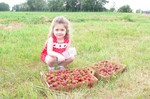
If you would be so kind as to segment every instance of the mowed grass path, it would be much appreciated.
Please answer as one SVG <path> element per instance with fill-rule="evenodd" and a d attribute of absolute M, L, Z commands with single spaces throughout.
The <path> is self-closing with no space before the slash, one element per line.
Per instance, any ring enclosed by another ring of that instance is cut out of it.
<path fill-rule="evenodd" d="M 64 13 L 56 12 L 58 13 L 42 12 L 0 12 L 0 98 L 3 99 L 34 99 L 47 97 L 51 99 L 55 98 L 74 99 L 150 99 L 150 27 L 150 16 L 142 14 L 112 13 L 106 12 L 108 13 L 76 12 L 73 13 L 69 12 Z M 56 16 L 60 16 L 61 15 L 66 17 L 72 22 L 72 31 L 71 35 L 72 39 L 72 46 L 77 49 L 77 55 L 74 62 L 68 66 L 71 69 L 85 67 L 97 62 L 101 60 L 108 60 L 112 58 L 119 59 L 122 63 L 127 65 L 127 70 L 122 74 L 115 77 L 107 83 L 103 81 L 99 81 L 97 85 L 90 89 L 88 88 L 82 88 L 76 89 L 65 96 L 63 92 L 58 95 L 54 94 L 56 93 L 51 94 L 43 85 L 41 81 L 39 71 L 47 71 L 46 64 L 42 63 L 39 58 L 44 43 L 47 37 L 52 19 Z"/>

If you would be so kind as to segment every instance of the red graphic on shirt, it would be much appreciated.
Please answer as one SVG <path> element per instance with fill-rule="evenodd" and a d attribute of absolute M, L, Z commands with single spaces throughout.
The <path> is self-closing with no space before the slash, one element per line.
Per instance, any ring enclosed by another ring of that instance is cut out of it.
<path fill-rule="evenodd" d="M 64 38 L 64 42 L 60 43 L 57 42 L 57 38 L 54 36 L 52 36 L 53 42 L 53 51 L 57 52 L 61 54 L 65 51 L 67 47 L 69 42 L 69 38 L 67 37 Z M 41 57 L 40 58 L 42 62 L 43 60 L 43 63 L 47 54 L 48 56 L 47 51 L 47 42 L 41 53 Z"/>

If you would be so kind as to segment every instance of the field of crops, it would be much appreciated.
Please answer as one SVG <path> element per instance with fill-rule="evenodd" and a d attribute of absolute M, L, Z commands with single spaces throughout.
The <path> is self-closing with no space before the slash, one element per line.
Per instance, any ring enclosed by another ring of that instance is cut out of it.
<path fill-rule="evenodd" d="M 150 27 L 150 16 L 143 14 L 126 13 L 98 12 L 33 12 L 0 12 L 0 99 L 21 99 L 19 98 L 27 99 L 42 99 L 40 98 L 59 99 L 150 99 Z M 40 75 L 40 71 L 47 71 L 46 65 L 40 61 L 40 53 L 47 38 L 51 22 L 55 16 L 64 16 L 68 18 L 71 22 L 72 28 L 71 34 L 72 42 L 71 46 L 76 48 L 77 54 L 73 63 L 69 64 L 69 69 L 79 68 L 88 66 L 101 60 L 108 60 L 112 58 L 118 59 L 122 63 L 127 66 L 127 70 L 122 74 L 116 76 L 107 82 L 103 81 L 104 80 L 99 81 L 97 85 L 92 88 L 79 88 L 65 94 L 64 92 L 52 92 L 44 86 L 41 80 Z"/>

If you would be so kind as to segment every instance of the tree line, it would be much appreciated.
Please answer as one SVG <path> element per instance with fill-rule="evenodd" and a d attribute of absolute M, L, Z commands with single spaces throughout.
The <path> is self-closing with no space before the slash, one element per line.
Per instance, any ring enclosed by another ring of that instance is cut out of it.
<path fill-rule="evenodd" d="M 106 0 L 27 0 L 26 2 L 19 4 L 15 5 L 12 7 L 12 11 L 49 11 L 53 12 L 60 11 L 68 11 L 72 12 L 83 11 L 98 12 L 107 11 L 109 10 L 104 7 L 105 5 L 106 4 L 110 2 Z M 132 10 L 129 5 L 127 5 L 120 7 L 118 10 L 118 12 L 132 12 Z M 0 11 L 8 11 L 10 10 L 9 5 L 4 3 L 0 3 Z M 115 11 L 115 6 L 114 8 L 110 8 L 109 11 Z"/>
<path fill-rule="evenodd" d="M 3 3 L 0 3 L 0 11 L 9 11 L 10 9 L 9 5 L 5 3 L 1 2 Z"/>
<path fill-rule="evenodd" d="M 104 11 L 107 9 L 103 6 L 107 3 L 109 2 L 106 0 L 27 0 L 27 2 L 13 6 L 12 10 L 19 11 Z"/>

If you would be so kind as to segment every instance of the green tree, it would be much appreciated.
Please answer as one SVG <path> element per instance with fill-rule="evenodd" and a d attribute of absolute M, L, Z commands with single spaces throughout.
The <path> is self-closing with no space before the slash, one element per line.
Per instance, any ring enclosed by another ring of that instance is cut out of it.
<path fill-rule="evenodd" d="M 104 0 L 48 0 L 48 7 L 50 11 L 102 11 L 106 10 L 104 6 L 107 2 L 108 4 L 108 1 Z"/>
<path fill-rule="evenodd" d="M 131 13 L 132 11 L 132 10 L 129 5 L 125 5 L 121 7 L 118 9 L 118 13 L 119 12 Z"/>
<path fill-rule="evenodd" d="M 106 0 L 83 0 L 82 5 L 82 10 L 85 11 L 103 11 L 107 8 L 104 7 L 104 5 L 109 2 Z"/>
<path fill-rule="evenodd" d="M 27 0 L 27 2 L 13 6 L 12 10 L 17 11 L 103 11 L 108 10 L 103 6 L 107 3 L 109 2 L 106 0 Z M 0 6 L 0 7 L 4 7 L 5 6 Z M 3 3 L 2 5 L 4 5 Z"/>
<path fill-rule="evenodd" d="M 78 0 L 64 0 L 64 3 L 66 11 L 76 11 L 80 10 L 80 5 L 79 7 L 80 1 Z"/>
<path fill-rule="evenodd" d="M 64 5 L 64 1 L 62 0 L 48 0 L 48 9 L 51 11 L 64 11 L 65 9 Z"/>
<path fill-rule="evenodd" d="M 2 2 L 1 4 L 0 2 L 0 11 L 10 11 L 10 8 L 8 4 Z"/>
<path fill-rule="evenodd" d="M 15 5 L 12 7 L 12 11 L 29 11 L 30 9 L 27 3 L 22 3 L 20 4 Z"/>
<path fill-rule="evenodd" d="M 45 11 L 47 7 L 47 2 L 44 0 L 27 0 L 27 3 L 31 11 Z"/>
<path fill-rule="evenodd" d="M 106 8 L 104 6 L 105 4 L 109 2 L 110 1 L 104 0 L 95 0 L 95 4 L 96 8 L 95 6 L 94 11 L 106 11 Z"/>
<path fill-rule="evenodd" d="M 84 0 L 83 5 L 83 7 L 82 7 L 84 11 L 94 11 L 94 1 L 96 0 Z"/>

